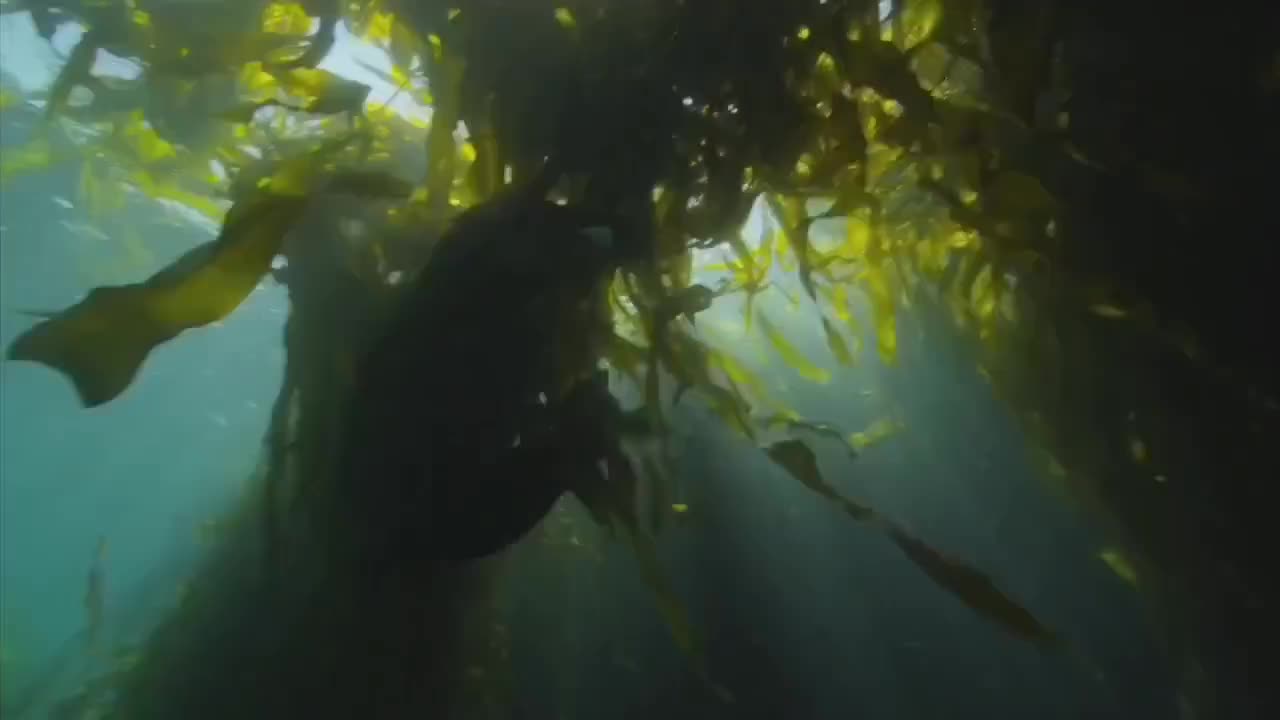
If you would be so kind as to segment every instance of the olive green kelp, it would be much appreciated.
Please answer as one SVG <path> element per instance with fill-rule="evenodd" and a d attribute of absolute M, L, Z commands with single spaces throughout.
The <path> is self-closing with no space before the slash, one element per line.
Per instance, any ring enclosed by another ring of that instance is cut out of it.
<path fill-rule="evenodd" d="M 297 221 L 314 193 L 329 190 L 406 198 L 410 189 L 404 182 L 367 173 L 320 173 L 318 163 L 353 139 L 347 136 L 280 165 L 275 174 L 264 179 L 229 211 L 217 238 L 190 250 L 140 284 L 95 288 L 79 303 L 44 320 L 15 339 L 6 354 L 9 360 L 40 362 L 69 376 L 84 406 L 93 407 L 114 399 L 131 383 L 151 350 L 185 331 L 219 321 L 239 306 L 267 273 L 288 231 Z"/>

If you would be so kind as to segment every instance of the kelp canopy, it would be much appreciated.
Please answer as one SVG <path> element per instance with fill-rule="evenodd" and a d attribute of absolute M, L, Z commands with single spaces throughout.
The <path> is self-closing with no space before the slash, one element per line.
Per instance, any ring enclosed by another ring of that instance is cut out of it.
<path fill-rule="evenodd" d="M 750 408 L 772 405 L 761 384 L 730 352 L 702 344 L 692 326 L 663 311 L 693 283 L 695 250 L 720 249 L 726 281 L 713 292 L 747 297 L 747 322 L 807 379 L 825 379 L 749 301 L 767 287 L 772 266 L 795 273 L 838 361 L 856 363 L 865 344 L 888 366 L 897 359 L 897 315 L 916 305 L 940 306 L 975 350 L 982 371 L 1022 420 L 1048 472 L 1102 518 L 1145 568 L 1170 616 L 1222 616 L 1231 629 L 1259 621 L 1267 557 L 1253 538 L 1266 521 L 1255 493 L 1280 471 L 1265 442 L 1276 437 L 1280 357 L 1252 310 L 1269 307 L 1264 281 L 1277 260 L 1270 174 L 1280 156 L 1280 65 L 1273 10 L 1055 0 L 692 0 L 354 1 L 189 3 L 172 0 L 4 4 L 29 11 L 46 37 L 59 22 L 75 21 L 86 28 L 45 100 L 43 133 L 3 153 L 3 180 L 59 162 L 80 163 L 82 199 L 91 210 L 110 211 L 123 188 L 183 204 L 219 220 L 232 199 L 220 237 L 142 284 L 95 290 L 84 302 L 20 338 L 9 355 L 52 365 L 72 376 L 86 404 L 104 403 L 126 388 L 152 346 L 230 313 L 266 273 L 306 203 L 318 195 L 360 197 L 379 217 L 347 258 L 384 285 L 409 264 L 384 259 L 386 237 L 430 244 L 457 213 L 512 187 L 551 176 L 555 199 L 617 212 L 646 240 L 645 260 L 620 273 L 609 293 L 618 335 L 603 354 L 643 389 L 651 413 L 661 422 L 661 377 L 698 392 L 730 425 L 751 436 Z M 430 122 L 411 121 L 368 99 L 368 88 L 315 67 L 332 46 L 338 23 L 389 54 L 396 91 L 430 107 Z M 136 61 L 142 72 L 130 81 L 94 75 L 99 51 Z M 741 236 L 744 219 L 761 202 L 778 228 L 759 239 Z M 780 445 L 769 454 L 806 477 L 803 446 Z"/>

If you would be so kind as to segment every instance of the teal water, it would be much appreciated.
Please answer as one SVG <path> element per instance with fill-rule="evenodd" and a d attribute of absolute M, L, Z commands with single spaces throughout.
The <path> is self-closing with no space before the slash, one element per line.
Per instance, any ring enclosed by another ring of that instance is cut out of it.
<path fill-rule="evenodd" d="M 264 287 L 223 326 L 191 334 L 152 355 L 137 386 L 117 402 L 91 410 L 82 409 L 69 383 L 43 367 L 7 362 L 0 366 L 0 612 L 3 616 L 5 697 L 32 683 L 52 682 L 63 687 L 96 664 L 84 661 L 84 593 L 98 538 L 107 539 L 106 583 L 107 630 L 113 643 L 132 644 L 175 598 L 201 551 L 198 532 L 202 523 L 217 516 L 238 496 L 253 466 L 284 361 L 280 338 L 287 300 L 278 288 Z M 119 251 L 109 240 L 67 228 L 93 223 L 79 208 L 60 205 L 54 198 L 75 197 L 76 175 L 54 171 L 5 188 L 0 217 L 0 343 L 6 345 L 33 321 L 20 311 L 57 309 L 77 301 L 87 289 L 82 269 Z M 154 257 L 128 269 L 141 279 L 207 236 L 207 228 L 155 226 L 143 238 Z M 130 208 L 140 227 L 161 214 L 156 207 Z M 23 129 L 6 124 L 2 137 L 6 145 L 15 142 Z"/>

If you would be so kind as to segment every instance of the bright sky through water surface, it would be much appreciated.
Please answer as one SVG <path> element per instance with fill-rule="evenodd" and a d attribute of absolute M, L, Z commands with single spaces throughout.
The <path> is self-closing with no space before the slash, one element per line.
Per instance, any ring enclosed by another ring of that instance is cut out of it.
<path fill-rule="evenodd" d="M 0 16 L 0 65 L 6 73 L 18 80 L 24 93 L 47 89 L 83 30 L 73 23 L 64 24 L 54 36 L 51 49 L 48 43 L 38 36 L 28 13 L 23 12 Z M 336 29 L 334 46 L 319 66 L 347 78 L 364 83 L 372 88 L 369 103 L 380 104 L 394 97 L 391 106 L 404 116 L 424 120 L 430 117 L 430 110 L 415 102 L 407 91 L 396 94 L 397 88 L 360 64 L 364 63 L 390 76 L 391 64 L 385 52 L 365 43 L 351 34 L 341 22 Z M 95 74 L 135 77 L 139 70 L 135 62 L 113 57 L 101 50 L 94 70 Z"/>
<path fill-rule="evenodd" d="M 45 89 L 51 84 L 60 66 L 83 30 L 72 22 L 61 26 L 53 39 L 54 50 L 38 35 L 28 12 L 0 15 L 0 67 L 19 81 L 25 92 Z M 370 65 L 388 75 L 392 72 L 387 54 L 355 37 L 346 28 L 344 23 L 339 23 L 335 35 L 335 44 L 320 66 L 337 74 L 366 84 L 372 88 L 369 98 L 370 103 L 382 103 L 393 97 L 392 106 L 404 116 L 425 119 L 430 118 L 430 109 L 418 104 L 405 92 L 397 93 L 397 88 L 360 64 Z M 112 57 L 100 51 L 95 73 L 131 77 L 137 74 L 138 66 L 130 61 Z M 893 0 L 879 0 L 880 18 L 885 20 L 892 10 Z"/>

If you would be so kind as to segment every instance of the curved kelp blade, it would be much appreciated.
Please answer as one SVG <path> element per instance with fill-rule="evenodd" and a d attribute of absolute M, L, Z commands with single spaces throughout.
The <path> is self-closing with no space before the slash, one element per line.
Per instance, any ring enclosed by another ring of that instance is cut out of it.
<path fill-rule="evenodd" d="M 808 488 L 837 504 L 854 519 L 870 523 L 884 531 L 912 562 L 937 584 L 951 593 L 976 612 L 994 621 L 1012 634 L 1044 647 L 1059 647 L 1060 643 L 1056 635 L 1021 605 L 998 589 L 988 576 L 958 559 L 947 556 L 918 539 L 872 508 L 845 497 L 823 479 L 813 451 L 800 439 L 788 439 L 764 448 L 770 458 Z"/>
<path fill-rule="evenodd" d="M 830 373 L 826 370 L 817 366 L 806 358 L 786 337 L 773 323 L 762 310 L 756 310 L 757 321 L 763 333 L 786 363 L 802 377 L 813 382 L 821 384 L 829 383 L 831 379 Z"/>
<path fill-rule="evenodd" d="M 834 502 L 855 520 L 870 522 L 882 522 L 882 517 L 874 509 L 843 496 L 823 478 L 813 451 L 800 439 L 789 439 L 777 442 L 765 448 L 766 454 L 793 477 L 814 492 Z"/>
<path fill-rule="evenodd" d="M 1028 641 L 1045 646 L 1056 646 L 1060 644 L 1059 638 L 1023 607 L 997 588 L 991 578 L 956 558 L 946 556 L 897 526 L 889 525 L 887 531 L 889 536 L 914 563 L 937 584 L 951 592 L 972 609 L 996 622 L 1010 632 Z"/>
<path fill-rule="evenodd" d="M 795 435 L 805 434 L 820 438 L 839 442 L 853 459 L 858 458 L 858 450 L 849 439 L 849 434 L 833 424 L 805 419 L 798 414 L 791 411 L 770 413 L 757 421 L 767 429 L 782 427 L 790 434 Z M 816 472 L 816 458 L 813 465 Z"/>
<path fill-rule="evenodd" d="M 848 345 L 838 329 L 824 315 L 821 319 L 824 334 L 829 348 L 838 363 L 846 367 L 856 367 L 856 360 Z"/>
<path fill-rule="evenodd" d="M 128 387 L 151 350 L 184 331 L 220 320 L 234 310 L 253 290 L 279 250 L 284 235 L 299 217 L 306 198 L 277 196 L 258 197 L 232 208 L 218 238 L 192 249 L 142 283 L 93 289 L 81 302 L 27 330 L 12 343 L 7 354 L 8 360 L 38 362 L 63 373 L 72 381 L 84 407 L 95 407 L 115 398 Z"/>
<path fill-rule="evenodd" d="M 114 399 L 129 386 L 151 350 L 187 330 L 220 321 L 237 308 L 267 273 L 290 228 L 297 222 L 313 194 L 321 191 L 390 199 L 405 199 L 412 190 L 411 184 L 383 173 L 354 171 L 321 171 L 321 165 L 360 136 L 353 131 L 328 140 L 305 153 L 280 161 L 270 176 L 262 178 L 250 193 L 230 207 L 218 238 L 193 249 L 142 283 L 94 289 L 78 304 L 21 334 L 9 348 L 7 359 L 42 363 L 70 377 L 84 406 L 93 407 Z"/>

